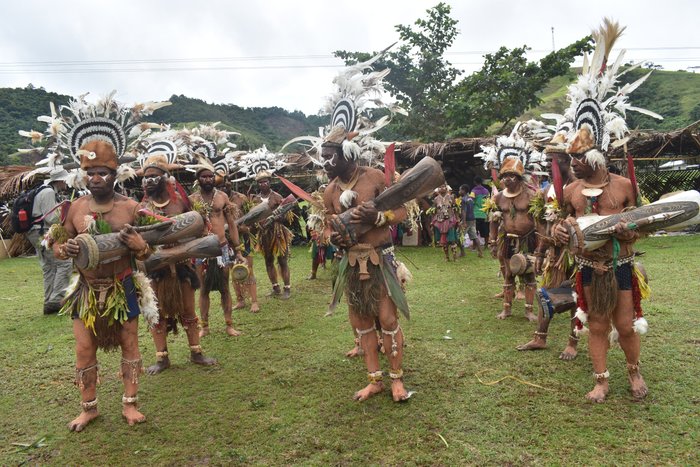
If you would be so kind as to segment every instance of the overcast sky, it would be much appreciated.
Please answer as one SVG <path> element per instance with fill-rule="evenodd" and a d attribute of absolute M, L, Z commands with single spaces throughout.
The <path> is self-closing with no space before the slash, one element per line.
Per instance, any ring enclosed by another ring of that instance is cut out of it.
<path fill-rule="evenodd" d="M 270 0 L 263 1 L 111 0 L 57 1 L 17 0 L 3 2 L 0 18 L 0 87 L 24 87 L 29 83 L 47 90 L 73 95 L 89 92 L 96 97 L 116 88 L 118 99 L 128 103 L 147 100 L 164 100 L 177 93 L 215 103 L 231 103 L 246 107 L 276 106 L 315 114 L 332 88 L 332 79 L 342 62 L 332 57 L 333 50 L 378 51 L 398 39 L 394 25 L 411 24 L 439 1 L 400 0 L 355 0 L 351 2 Z M 483 53 L 492 52 L 503 46 L 511 48 L 526 44 L 533 49 L 528 58 L 538 60 L 552 49 L 552 26 L 556 48 L 563 47 L 589 33 L 607 14 L 628 27 L 617 47 L 628 49 L 628 59 L 653 61 L 670 70 L 700 68 L 700 33 L 697 26 L 700 8 L 698 0 L 579 1 L 449 0 L 460 33 L 446 58 L 467 74 L 479 69 Z"/>

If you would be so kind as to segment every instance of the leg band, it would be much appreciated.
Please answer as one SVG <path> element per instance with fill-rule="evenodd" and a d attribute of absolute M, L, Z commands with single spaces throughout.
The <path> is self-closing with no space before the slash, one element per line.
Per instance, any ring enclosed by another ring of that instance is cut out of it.
<path fill-rule="evenodd" d="M 402 379 L 404 374 L 403 369 L 399 368 L 401 369 L 395 370 L 390 370 L 389 375 L 389 377 L 393 380 Z"/>
<path fill-rule="evenodd" d="M 595 373 L 593 374 L 594 378 L 597 382 L 599 382 L 606 379 L 609 379 L 610 375 L 609 371 L 606 368 L 606 371 L 602 373 Z"/>
<path fill-rule="evenodd" d="M 75 383 L 81 390 L 85 390 L 84 377 L 85 373 L 94 370 L 96 373 L 96 384 L 100 384 L 99 377 L 99 363 L 94 364 L 89 366 L 81 369 L 76 368 L 76 376 Z"/>
<path fill-rule="evenodd" d="M 137 395 L 129 397 L 123 394 L 122 399 L 122 404 L 127 405 L 136 405 L 138 401 L 138 397 Z"/>
<path fill-rule="evenodd" d="M 156 351 L 156 355 L 157 361 L 161 361 L 168 357 L 168 353 L 167 349 L 163 351 Z"/>
<path fill-rule="evenodd" d="M 121 361 L 121 367 L 120 371 L 119 376 L 123 379 L 128 376 L 132 384 L 139 384 L 138 376 L 143 372 L 142 360 L 140 358 L 135 360 L 129 360 L 122 358 Z M 124 367 L 126 365 L 128 371 L 128 375 Z"/>
<path fill-rule="evenodd" d="M 194 353 L 198 354 L 202 354 L 202 346 L 200 345 L 191 345 L 190 348 L 191 352 Z"/>
<path fill-rule="evenodd" d="M 638 372 L 640 367 L 640 363 L 638 361 L 636 364 L 632 364 L 628 363 L 626 364 L 628 372 L 628 373 L 632 374 Z"/>
<path fill-rule="evenodd" d="M 395 337 L 397 333 L 401 331 L 401 327 L 397 323 L 397 325 L 396 329 L 392 331 L 388 331 L 382 328 L 381 330 L 383 335 L 389 335 L 391 336 L 392 344 L 392 349 L 391 356 L 395 358 L 398 354 L 398 345 Z"/>
<path fill-rule="evenodd" d="M 80 403 L 82 410 L 87 412 L 88 411 L 96 409 L 98 402 L 97 398 L 96 398 L 91 401 L 86 402 L 82 402 Z"/>
<path fill-rule="evenodd" d="M 368 379 L 371 384 L 377 384 L 381 382 L 383 378 L 383 374 L 381 370 L 377 370 L 379 371 L 372 372 L 368 372 Z"/>

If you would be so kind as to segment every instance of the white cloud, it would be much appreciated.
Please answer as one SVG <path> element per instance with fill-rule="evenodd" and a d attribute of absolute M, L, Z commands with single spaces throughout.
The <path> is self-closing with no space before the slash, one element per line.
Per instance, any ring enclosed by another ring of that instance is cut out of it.
<path fill-rule="evenodd" d="M 331 89 L 331 81 L 341 61 L 328 57 L 336 49 L 365 51 L 378 50 L 396 40 L 395 24 L 411 24 L 437 1 L 397 1 L 357 0 L 349 4 L 316 0 L 296 2 L 269 0 L 263 2 L 235 1 L 133 0 L 111 1 L 53 1 L 27 0 L 4 4 L 0 24 L 0 86 L 15 87 L 32 83 L 52 91 L 76 95 L 88 91 L 97 96 L 116 88 L 120 99 L 127 101 L 162 99 L 178 93 L 212 102 L 251 106 L 276 106 L 315 114 Z M 650 59 L 672 70 L 700 64 L 700 50 L 694 23 L 700 10 L 695 1 L 643 1 L 632 3 L 595 0 L 581 3 L 548 0 L 536 2 L 492 0 L 451 2 L 461 32 L 447 58 L 468 73 L 480 68 L 481 56 L 473 51 L 494 51 L 502 45 L 510 48 L 526 44 L 532 48 L 531 59 L 538 59 L 551 49 L 553 26 L 557 48 L 584 37 L 607 14 L 629 26 L 619 45 L 631 48 L 628 58 Z M 114 71 L 70 73 L 65 71 L 85 69 Z M 166 68 L 181 69 L 177 71 L 148 71 Z M 197 62 L 182 59 L 210 59 Z M 48 62 L 72 62 L 55 65 Z M 63 73 L 45 73 L 57 69 Z"/>

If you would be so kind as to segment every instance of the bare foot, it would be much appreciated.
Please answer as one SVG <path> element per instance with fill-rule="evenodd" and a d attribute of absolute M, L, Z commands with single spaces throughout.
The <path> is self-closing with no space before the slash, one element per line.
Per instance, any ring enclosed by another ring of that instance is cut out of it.
<path fill-rule="evenodd" d="M 525 297 L 524 293 L 520 290 L 518 290 L 515 299 L 518 300 L 524 300 L 525 298 Z"/>
<path fill-rule="evenodd" d="M 382 382 L 378 382 L 376 383 L 372 383 L 368 384 L 365 388 L 355 393 L 352 399 L 360 402 L 366 400 L 374 395 L 379 393 L 384 390 L 384 386 Z"/>
<path fill-rule="evenodd" d="M 204 366 L 212 366 L 218 364 L 216 359 L 204 356 L 202 353 L 195 352 L 191 352 L 190 362 Z"/>
<path fill-rule="evenodd" d="M 136 405 L 132 404 L 123 404 L 122 415 L 125 420 L 126 420 L 129 426 L 132 426 L 138 423 L 142 423 L 146 421 L 146 417 L 141 413 L 137 409 Z"/>
<path fill-rule="evenodd" d="M 503 292 L 500 292 L 496 294 L 492 297 L 495 299 L 499 299 L 503 298 L 504 294 Z"/>
<path fill-rule="evenodd" d="M 280 299 L 284 300 L 288 300 L 291 296 L 291 289 L 286 287 L 285 287 L 280 298 Z"/>
<path fill-rule="evenodd" d="M 362 356 L 363 354 L 360 347 L 356 346 L 355 347 L 346 353 L 345 356 L 348 358 L 352 358 Z"/>
<path fill-rule="evenodd" d="M 243 334 L 232 326 L 230 325 L 227 325 L 226 328 L 226 332 L 229 336 L 236 337 L 237 337 Z"/>
<path fill-rule="evenodd" d="M 520 351 L 537 350 L 546 349 L 546 341 L 537 336 L 525 344 L 517 346 L 516 349 Z"/>
<path fill-rule="evenodd" d="M 146 369 L 146 374 L 151 375 L 155 375 L 161 372 L 170 367 L 170 362 L 169 357 L 163 357 L 162 360 L 157 361 L 154 365 L 150 366 Z"/>
<path fill-rule="evenodd" d="M 603 403 L 607 395 L 609 388 L 607 379 L 596 383 L 592 391 L 586 394 L 585 398 L 592 402 L 599 403 Z"/>
<path fill-rule="evenodd" d="M 399 402 L 406 401 L 410 397 L 404 386 L 402 379 L 393 379 L 392 382 L 391 389 L 392 393 L 392 397 L 395 402 Z"/>
<path fill-rule="evenodd" d="M 78 417 L 77 417 L 68 424 L 68 427 L 70 431 L 80 432 L 94 419 L 98 417 L 99 415 L 97 408 L 93 408 L 87 411 L 82 411 Z"/>
<path fill-rule="evenodd" d="M 235 310 L 241 309 L 245 308 L 245 301 L 243 300 L 238 300 L 236 304 L 232 309 Z"/>
<path fill-rule="evenodd" d="M 312 274 L 307 277 L 307 280 L 316 280 L 316 275 L 312 273 Z"/>
<path fill-rule="evenodd" d="M 279 286 L 275 286 L 267 296 L 272 297 L 278 296 L 281 295 L 281 290 Z"/>
<path fill-rule="evenodd" d="M 632 397 L 636 400 L 641 400 L 645 398 L 648 393 L 648 389 L 644 381 L 642 376 L 638 370 L 631 372 L 628 375 L 631 388 Z"/>
<path fill-rule="evenodd" d="M 559 359 L 566 361 L 570 361 L 575 359 L 577 356 L 577 349 L 571 345 L 567 345 L 565 349 L 560 353 Z"/>
<path fill-rule="evenodd" d="M 201 338 L 206 336 L 209 335 L 210 331 L 208 326 L 204 327 L 202 327 L 199 332 L 199 337 Z"/>
<path fill-rule="evenodd" d="M 256 302 L 252 302 L 251 305 L 250 312 L 254 313 L 258 313 L 260 310 L 259 304 Z"/>
<path fill-rule="evenodd" d="M 511 316 L 511 311 L 509 310 L 504 310 L 496 316 L 499 319 L 503 320 Z"/>
<path fill-rule="evenodd" d="M 529 309 L 526 308 L 525 315 L 525 317 L 528 321 L 533 322 L 537 322 L 538 320 L 537 316 Z"/>

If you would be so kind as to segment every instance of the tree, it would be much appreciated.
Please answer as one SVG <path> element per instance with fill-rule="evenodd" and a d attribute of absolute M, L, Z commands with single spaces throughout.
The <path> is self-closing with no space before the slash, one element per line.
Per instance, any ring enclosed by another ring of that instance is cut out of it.
<path fill-rule="evenodd" d="M 481 70 L 463 79 L 456 87 L 448 113 L 453 135 L 474 136 L 483 135 L 486 129 L 495 122 L 502 122 L 500 133 L 516 118 L 528 109 L 538 104 L 540 100 L 537 94 L 553 78 L 567 73 L 573 60 L 584 52 L 591 50 L 590 35 L 562 49 L 550 53 L 537 63 L 527 61 L 525 54 L 530 49 L 526 46 L 510 50 L 502 46 L 495 54 L 486 54 L 484 64 Z"/>
<path fill-rule="evenodd" d="M 450 17 L 451 7 L 443 3 L 427 10 L 427 19 L 417 19 L 413 26 L 399 25 L 395 26 L 400 38 L 401 44 L 396 50 L 389 51 L 383 58 L 375 63 L 374 68 L 378 70 L 390 68 L 391 72 L 386 79 L 387 90 L 410 112 L 408 117 L 397 117 L 393 126 L 393 137 L 413 138 L 431 141 L 443 139 L 448 126 L 445 112 L 451 97 L 455 81 L 461 71 L 455 68 L 443 57 L 445 50 L 451 46 L 458 33 L 456 26 L 458 22 Z M 370 59 L 374 54 L 359 52 L 337 51 L 333 55 L 342 59 L 349 65 Z"/>

